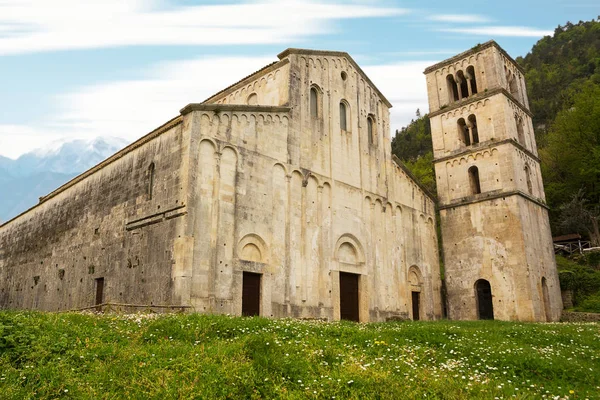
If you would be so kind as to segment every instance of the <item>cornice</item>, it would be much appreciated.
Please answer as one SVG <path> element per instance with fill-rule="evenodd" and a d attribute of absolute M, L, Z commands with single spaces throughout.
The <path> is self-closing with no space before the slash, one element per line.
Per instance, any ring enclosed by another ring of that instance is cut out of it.
<path fill-rule="evenodd" d="M 434 164 L 472 154 L 477 152 L 506 144 L 512 144 L 531 158 L 539 164 L 541 160 L 534 154 L 529 150 L 523 146 L 513 138 L 509 138 L 498 141 L 491 140 L 467 147 L 463 149 L 459 149 L 445 156 L 437 158 L 433 160 Z"/>
<path fill-rule="evenodd" d="M 525 74 L 525 70 L 501 47 L 493 39 L 482 44 L 478 44 L 470 49 L 450 58 L 437 63 L 425 69 L 424 74 L 427 74 L 444 67 L 450 65 L 467 57 L 471 55 L 482 51 L 490 47 L 494 47 L 514 64 L 521 73 Z"/>
<path fill-rule="evenodd" d="M 497 190 L 495 191 L 487 192 L 458 199 L 446 204 L 439 204 L 437 209 L 441 210 L 460 207 L 482 202 L 494 200 L 500 198 L 515 196 L 520 196 L 548 210 L 550 208 L 545 203 L 519 190 L 507 191 Z"/>
<path fill-rule="evenodd" d="M 290 107 L 276 106 L 252 105 L 230 104 L 200 103 L 190 103 L 180 110 L 181 115 L 185 115 L 193 111 L 231 112 L 234 111 L 249 112 L 279 113 L 290 112 Z"/>
<path fill-rule="evenodd" d="M 457 101 L 445 106 L 445 107 L 433 112 L 428 113 L 430 118 L 450 112 L 465 106 L 473 103 L 479 101 L 492 97 L 498 94 L 503 94 L 514 103 L 525 113 L 531 118 L 533 118 L 533 115 L 529 109 L 528 109 L 518 100 L 504 88 L 500 87 L 488 90 L 487 90 L 474 95 L 462 100 Z"/>

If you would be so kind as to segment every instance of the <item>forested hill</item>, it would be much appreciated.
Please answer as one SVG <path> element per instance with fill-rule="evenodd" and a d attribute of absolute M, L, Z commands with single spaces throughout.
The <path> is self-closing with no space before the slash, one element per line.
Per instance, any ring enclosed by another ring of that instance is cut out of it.
<path fill-rule="evenodd" d="M 575 25 L 569 22 L 565 25 L 556 28 L 552 37 L 547 36 L 538 41 L 525 57 L 519 57 L 515 60 L 525 69 L 527 86 L 530 103 L 530 108 L 534 115 L 533 122 L 536 131 L 543 130 L 551 125 L 558 113 L 570 99 L 574 91 L 582 89 L 589 80 L 600 85 L 600 22 L 596 20 L 581 22 Z M 544 138 L 538 134 L 539 138 Z"/>
<path fill-rule="evenodd" d="M 538 41 L 527 55 L 516 59 L 525 69 L 530 106 L 534 116 L 533 120 L 542 167 L 547 202 L 551 209 L 551 221 L 553 234 L 579 233 L 600 245 L 600 113 L 600 20 L 591 20 L 557 27 L 552 37 L 547 36 Z M 421 116 L 417 111 L 417 118 L 407 126 L 397 131 L 392 141 L 392 152 L 400 158 L 426 186 L 435 191 L 435 183 L 432 160 L 431 132 L 427 115 Z"/>

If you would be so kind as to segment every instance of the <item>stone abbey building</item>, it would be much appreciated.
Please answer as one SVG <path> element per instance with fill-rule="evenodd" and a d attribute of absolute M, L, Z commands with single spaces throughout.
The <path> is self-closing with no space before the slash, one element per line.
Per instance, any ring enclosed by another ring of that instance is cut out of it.
<path fill-rule="evenodd" d="M 397 318 L 436 319 L 443 317 L 442 286 L 435 218 L 440 209 L 445 261 L 448 317 L 458 319 L 556 320 L 560 317 L 561 303 L 547 214 L 522 71 L 493 41 L 427 69 L 439 205 L 390 154 L 389 102 L 347 53 L 288 49 L 276 61 L 200 103 L 183 107 L 180 115 L 43 198 L 39 204 L 0 227 L 0 308 L 67 310 L 107 303 L 182 306 L 196 312 L 369 321 L 380 321 Z"/>

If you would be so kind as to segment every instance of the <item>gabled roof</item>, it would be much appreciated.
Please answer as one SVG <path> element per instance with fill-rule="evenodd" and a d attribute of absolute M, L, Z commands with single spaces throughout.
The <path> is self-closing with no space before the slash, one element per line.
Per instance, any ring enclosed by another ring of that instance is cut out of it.
<path fill-rule="evenodd" d="M 360 67 L 347 52 L 329 51 L 293 48 L 289 48 L 278 54 L 279 61 L 273 62 L 247 76 L 218 92 L 212 95 L 202 102 L 204 103 L 208 102 L 212 99 L 227 92 L 234 91 L 234 88 L 238 86 L 242 86 L 248 81 L 253 80 L 256 76 L 273 70 L 288 62 L 287 56 L 291 54 L 300 54 L 339 57 L 346 58 L 350 63 L 375 90 L 379 96 L 389 109 L 393 106 L 391 104 L 387 99 L 375 85 Z"/>
<path fill-rule="evenodd" d="M 331 51 L 318 50 L 306 49 L 292 48 L 288 48 L 279 54 L 278 57 L 280 60 L 286 57 L 291 54 L 298 54 L 313 55 L 326 56 L 343 57 L 347 59 L 351 64 L 361 75 L 375 90 L 387 107 L 391 109 L 392 105 L 376 86 L 374 84 L 366 74 L 354 60 L 347 52 Z"/>
<path fill-rule="evenodd" d="M 275 64 L 279 64 L 281 62 L 275 61 L 271 63 L 250 74 L 216 93 L 212 95 L 201 103 L 205 103 L 217 96 L 222 94 L 238 85 L 247 80 L 251 80 L 254 76 L 268 71 L 265 70 L 274 69 L 272 68 Z"/>

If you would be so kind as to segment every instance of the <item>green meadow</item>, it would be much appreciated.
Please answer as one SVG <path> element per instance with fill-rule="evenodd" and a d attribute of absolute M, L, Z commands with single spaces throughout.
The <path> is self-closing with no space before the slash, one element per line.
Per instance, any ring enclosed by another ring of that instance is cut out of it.
<path fill-rule="evenodd" d="M 600 324 L 561 323 L 540 324 L 491 321 L 458 322 L 452 321 L 355 324 L 346 322 L 327 322 L 182 314 L 175 315 L 139 314 L 135 315 L 25 312 L 3 311 L 0 315 L 0 399 L 34 399 L 62 398 L 85 399 L 312 399 L 410 399 L 414 398 L 457 399 L 479 398 L 484 399 L 571 399 L 600 398 Z"/>

